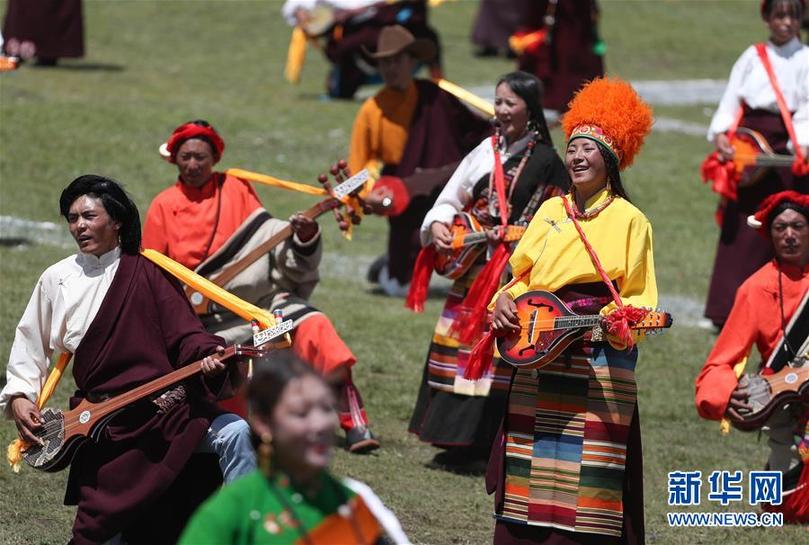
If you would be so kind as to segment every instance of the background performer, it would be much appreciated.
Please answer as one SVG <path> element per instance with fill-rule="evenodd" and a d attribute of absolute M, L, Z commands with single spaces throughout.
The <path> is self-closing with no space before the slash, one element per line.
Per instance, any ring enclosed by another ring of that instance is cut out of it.
<path fill-rule="evenodd" d="M 322 253 L 320 231 L 316 222 L 299 213 L 293 215 L 288 222 L 274 218 L 264 209 L 250 183 L 212 170 L 224 151 L 224 141 L 209 123 L 199 120 L 178 126 L 162 149 L 169 161 L 177 165 L 179 173 L 177 182 L 156 196 L 150 206 L 144 226 L 144 247 L 155 249 L 204 276 L 213 277 L 289 224 L 295 234 L 275 247 L 266 258 L 260 259 L 240 273 L 223 287 L 234 294 L 262 308 L 282 311 L 284 318 L 294 321 L 293 350 L 338 388 L 341 425 L 346 432 L 347 447 L 352 453 L 376 449 L 380 445 L 370 432 L 362 399 L 351 378 L 351 369 L 357 359 L 340 337 L 329 319 L 307 302 L 319 279 L 318 268 Z M 231 342 L 247 342 L 252 336 L 250 324 L 226 309 L 214 307 L 202 319 L 207 328 Z M 243 407 L 234 410 L 244 415 Z"/>
<path fill-rule="evenodd" d="M 464 300 L 478 276 L 494 278 L 490 294 L 500 287 L 505 263 L 489 265 L 500 269 L 483 272 L 499 239 L 497 231 L 501 225 L 501 209 L 495 189 L 496 152 L 499 156 L 508 201 L 506 205 L 509 225 L 527 225 L 542 202 L 551 196 L 565 194 L 570 183 L 562 162 L 554 150 L 541 105 L 541 83 L 532 75 L 522 72 L 513 72 L 501 77 L 496 86 L 494 104 L 498 125 L 496 150 L 492 138 L 486 138 L 465 157 L 424 219 L 421 229 L 422 243 L 434 246 L 438 253 L 451 250 L 453 218 L 460 212 L 468 212 L 485 228 L 491 230 L 492 245 L 482 244 L 477 258 L 466 273 L 454 282 L 432 337 L 418 398 L 409 429 L 423 441 L 450 448 L 436 457 L 436 463 L 453 467 L 470 466 L 486 462 L 502 414 L 506 391 L 513 371 L 507 365 L 496 362 L 490 374 L 476 382 L 465 380 L 463 375 L 471 346 L 483 332 L 484 323 L 479 323 L 468 336 L 458 326 L 469 320 L 473 310 L 465 306 L 481 306 L 481 317 L 485 318 L 485 306 L 491 295 L 468 302 Z M 507 244 L 509 252 L 516 243 L 511 242 Z"/>

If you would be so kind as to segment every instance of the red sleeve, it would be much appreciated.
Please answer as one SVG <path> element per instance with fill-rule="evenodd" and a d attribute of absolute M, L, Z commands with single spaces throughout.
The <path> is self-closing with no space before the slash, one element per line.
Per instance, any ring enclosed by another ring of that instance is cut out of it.
<path fill-rule="evenodd" d="M 142 234 L 142 247 L 153 249 L 165 255 L 168 250 L 168 241 L 166 237 L 166 227 L 163 220 L 163 209 L 157 197 L 152 202 L 147 212 Z"/>
<path fill-rule="evenodd" d="M 696 381 L 696 404 L 699 415 L 705 419 L 720 420 L 725 414 L 731 393 L 736 387 L 738 382 L 733 367 L 748 355 L 758 334 L 757 325 L 762 309 L 755 309 L 751 297 L 750 290 L 754 288 L 749 281 L 739 288 L 730 314 Z"/>

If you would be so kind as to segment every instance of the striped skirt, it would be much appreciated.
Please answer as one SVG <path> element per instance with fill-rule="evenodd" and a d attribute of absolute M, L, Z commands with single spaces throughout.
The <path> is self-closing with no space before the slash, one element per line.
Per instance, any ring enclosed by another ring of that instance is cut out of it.
<path fill-rule="evenodd" d="M 499 522 L 554 528 L 569 532 L 621 537 L 624 524 L 625 473 L 630 429 L 636 409 L 635 367 L 638 350 L 618 351 L 603 343 L 577 343 L 556 360 L 539 370 L 517 370 L 509 396 L 504 432 L 505 452 L 503 456 L 496 515 Z"/>

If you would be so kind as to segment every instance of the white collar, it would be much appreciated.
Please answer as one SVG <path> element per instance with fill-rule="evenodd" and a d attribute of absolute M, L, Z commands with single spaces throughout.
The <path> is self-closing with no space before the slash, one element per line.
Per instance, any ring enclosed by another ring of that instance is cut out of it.
<path fill-rule="evenodd" d="M 118 260 L 121 254 L 120 246 L 116 246 L 115 248 L 98 257 L 92 254 L 80 252 L 77 255 L 77 263 L 86 271 L 91 270 L 104 269 Z"/>
<path fill-rule="evenodd" d="M 803 45 L 797 37 L 793 37 L 791 40 L 780 46 L 775 45 L 772 41 L 768 40 L 767 44 L 769 48 L 779 56 L 787 59 L 797 52 L 802 49 Z"/>

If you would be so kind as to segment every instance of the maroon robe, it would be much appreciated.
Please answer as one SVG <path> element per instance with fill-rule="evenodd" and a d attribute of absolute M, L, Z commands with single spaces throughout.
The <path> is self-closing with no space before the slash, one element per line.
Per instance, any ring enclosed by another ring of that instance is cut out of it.
<path fill-rule="evenodd" d="M 493 48 L 505 53 L 509 48 L 509 37 L 523 25 L 532 11 L 532 6 L 537 0 L 481 0 L 479 10 L 474 23 L 472 35 L 472 42 L 482 48 Z"/>
<path fill-rule="evenodd" d="M 763 201 L 770 195 L 787 190 L 794 190 L 804 194 L 809 193 L 809 176 L 795 177 L 789 167 L 771 169 L 756 185 L 738 188 L 737 200 L 727 202 L 723 210 L 721 229 L 704 315 L 718 327 L 723 326 L 731 310 L 738 287 L 749 277 L 773 258 L 773 247 L 768 237 L 762 237 L 758 231 L 747 226 L 747 217 L 755 213 Z M 759 131 L 777 154 L 788 154 L 789 135 L 780 114 L 750 108 L 745 105 L 743 118 L 739 126 Z"/>
<path fill-rule="evenodd" d="M 98 443 L 86 442 L 79 450 L 71 465 L 65 504 L 78 505 L 72 543 L 101 543 L 131 527 L 142 534 L 145 528 L 153 530 L 154 536 L 142 540 L 154 543 L 173 542 L 185 523 L 184 517 L 172 521 L 177 527 L 149 527 L 149 521 L 137 522 L 172 486 L 206 432 L 211 420 L 222 411 L 213 403 L 218 396 L 230 394 L 231 386 L 226 373 L 212 379 L 203 379 L 198 375 L 186 380 L 187 397 L 163 413 L 148 399 L 134 403 L 111 421 L 105 428 Z M 74 356 L 73 373 L 78 389 L 70 403 L 72 409 L 85 397 L 93 400 L 103 394 L 117 394 L 164 375 L 183 365 L 213 353 L 216 346 L 225 344 L 222 339 L 206 332 L 191 308 L 178 283 L 146 258 L 124 254 L 99 311 L 87 331 Z M 187 499 L 201 502 L 205 497 Z"/>
<path fill-rule="evenodd" d="M 458 162 L 490 133 L 491 128 L 488 122 L 467 108 L 456 98 L 429 81 L 416 79 L 415 83 L 418 90 L 418 100 L 408 132 L 408 137 L 400 162 L 395 165 L 386 165 L 382 173 L 404 179 L 406 186 L 409 177 L 419 169 L 436 169 Z M 408 207 L 402 214 L 389 218 L 390 228 L 388 244 L 388 268 L 390 276 L 397 279 L 403 285 L 410 281 L 416 258 L 421 247 L 419 232 L 423 220 L 452 174 L 454 169 L 449 169 L 433 181 L 432 189 L 419 188 L 419 194 L 413 193 Z"/>
<path fill-rule="evenodd" d="M 565 0 L 557 4 L 554 26 L 549 47 L 540 49 L 540 53 L 519 56 L 519 69 L 536 75 L 544 85 L 543 107 L 565 112 L 573 94 L 587 82 L 604 74 L 603 57 L 593 50 L 599 39 L 597 29 L 598 7 L 595 0 Z M 542 28 L 549 0 L 537 0 L 534 4 L 533 14 L 525 20 L 525 30 L 532 30 Z"/>
<path fill-rule="evenodd" d="M 47 58 L 54 59 L 64 57 L 82 57 L 84 53 L 84 44 L 81 0 L 8 0 L 3 28 L 4 48 L 7 54 L 15 56 Z"/>

